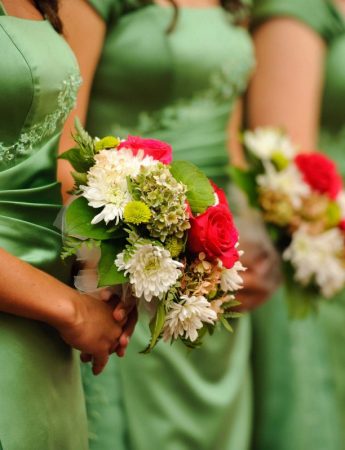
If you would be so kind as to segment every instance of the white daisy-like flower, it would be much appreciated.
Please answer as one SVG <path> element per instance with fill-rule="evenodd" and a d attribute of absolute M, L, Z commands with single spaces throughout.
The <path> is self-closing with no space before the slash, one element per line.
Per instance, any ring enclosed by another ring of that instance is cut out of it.
<path fill-rule="evenodd" d="M 211 305 L 204 296 L 195 296 L 189 297 L 182 294 L 180 303 L 172 302 L 165 321 L 163 332 L 163 337 L 166 341 L 172 338 L 177 339 L 179 335 L 193 342 L 198 338 L 198 330 L 202 328 L 205 323 L 213 324 L 217 319 L 217 314 L 211 307 Z"/>
<path fill-rule="evenodd" d="M 115 221 L 117 225 L 122 218 L 125 206 L 132 199 L 128 189 L 126 176 L 136 177 L 142 166 L 147 166 L 156 165 L 157 163 L 152 157 L 146 156 L 140 151 L 135 157 L 130 149 L 103 150 L 95 156 L 95 164 L 90 169 L 88 173 L 88 181 L 86 186 L 81 186 L 82 194 L 88 201 L 89 206 L 96 208 L 103 208 L 102 211 L 93 218 L 92 224 L 96 224 L 104 220 L 107 224 L 111 221 Z"/>
<path fill-rule="evenodd" d="M 341 231 L 335 228 L 329 230 L 317 235 L 310 235 L 302 227 L 293 234 L 292 241 L 290 245 L 283 254 L 284 259 L 290 261 L 295 269 L 295 279 L 303 285 L 307 285 L 314 279 L 320 289 L 322 294 L 327 298 L 331 297 L 345 285 L 345 270 L 343 258 L 340 257 L 344 244 L 344 240 Z"/>
<path fill-rule="evenodd" d="M 142 244 L 134 247 L 134 251 L 129 256 L 124 252 L 120 253 L 115 260 L 115 264 L 119 270 L 123 270 L 126 276 L 129 275 L 130 282 L 133 286 L 135 295 L 139 298 L 143 297 L 148 303 L 155 297 L 160 298 L 174 285 L 181 274 L 181 269 L 183 264 L 172 259 L 169 251 L 162 247 L 151 244 Z"/>
<path fill-rule="evenodd" d="M 279 171 L 269 162 L 265 162 L 264 165 L 265 169 L 265 173 L 257 177 L 258 185 L 266 190 L 284 194 L 289 198 L 294 208 L 299 208 L 301 205 L 302 199 L 310 194 L 311 190 L 309 185 L 305 183 L 300 172 L 295 164 L 289 164 L 286 169 Z"/>
<path fill-rule="evenodd" d="M 239 290 L 243 288 L 243 280 L 240 273 L 246 270 L 240 261 L 236 261 L 233 267 L 229 269 L 224 268 L 221 277 L 221 289 L 225 292 L 233 292 Z"/>
<path fill-rule="evenodd" d="M 252 131 L 246 131 L 244 134 L 244 143 L 250 152 L 260 159 L 265 160 L 270 160 L 274 154 L 280 154 L 289 160 L 290 160 L 297 154 L 297 150 L 288 137 L 279 129 L 270 127 L 261 128 L 260 127 Z"/>

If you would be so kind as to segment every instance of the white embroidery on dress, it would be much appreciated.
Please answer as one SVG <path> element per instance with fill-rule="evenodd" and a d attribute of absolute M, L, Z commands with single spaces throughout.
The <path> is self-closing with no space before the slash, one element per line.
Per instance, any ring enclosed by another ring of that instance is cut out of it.
<path fill-rule="evenodd" d="M 111 127 L 118 135 L 139 134 L 149 135 L 159 130 L 170 129 L 182 124 L 191 124 L 200 121 L 203 117 L 207 118 L 210 112 L 216 107 L 224 105 L 227 106 L 229 113 L 238 96 L 244 91 L 247 85 L 249 75 L 253 67 L 253 59 L 248 57 L 248 61 L 240 61 L 234 60 L 221 66 L 218 70 L 211 74 L 207 87 L 195 93 L 192 97 L 179 99 L 163 109 L 153 112 L 142 111 L 138 116 L 138 122 L 136 126 L 132 128 L 126 128 L 117 123 Z"/>
<path fill-rule="evenodd" d="M 12 161 L 19 157 L 29 154 L 33 147 L 43 140 L 45 138 L 51 136 L 59 125 L 65 121 L 68 115 L 75 105 L 78 89 L 81 83 L 81 78 L 79 74 L 72 74 L 64 80 L 57 98 L 57 109 L 51 113 L 46 115 L 45 118 L 28 129 L 22 132 L 19 138 L 14 144 L 7 146 L 0 142 L 0 163 L 7 163 Z"/>

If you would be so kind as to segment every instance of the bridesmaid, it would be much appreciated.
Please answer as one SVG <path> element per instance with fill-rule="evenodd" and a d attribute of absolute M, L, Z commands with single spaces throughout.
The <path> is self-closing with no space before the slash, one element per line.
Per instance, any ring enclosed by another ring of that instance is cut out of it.
<path fill-rule="evenodd" d="M 79 294 L 64 283 L 70 282 L 70 267 L 60 261 L 61 236 L 53 224 L 61 206 L 60 188 L 56 180 L 56 150 L 63 124 L 75 101 L 80 79 L 77 63 L 67 44 L 61 36 L 62 24 L 57 13 L 57 1 L 3 0 L 0 4 L 0 264 L 0 448 L 6 450 L 84 450 L 88 449 L 85 410 L 77 352 L 73 351 L 71 346 L 93 356 L 93 369 L 96 374 L 102 370 L 122 330 L 114 321 L 111 306 Z"/>
<path fill-rule="evenodd" d="M 250 90 L 248 110 L 250 123 L 253 127 L 269 125 L 283 126 L 303 150 L 323 150 L 336 160 L 345 177 L 344 145 L 345 141 L 345 2 L 333 0 L 256 0 L 253 15 L 254 37 L 258 61 L 258 68 Z M 255 390 L 257 394 L 255 450 L 341 450 L 345 449 L 345 327 L 345 293 L 322 305 L 318 314 L 304 321 L 289 321 L 283 290 L 275 298 L 256 313 L 254 320 Z"/>
<path fill-rule="evenodd" d="M 80 94 L 76 114 L 84 119 L 89 98 L 89 92 L 98 58 L 97 50 L 106 32 L 104 47 L 94 81 L 87 120 L 88 130 L 94 135 L 119 134 L 123 136 L 128 133 L 145 135 L 165 140 L 172 144 L 177 159 L 188 159 L 198 165 L 221 186 L 226 187 L 227 179 L 225 168 L 228 163 L 226 129 L 229 116 L 233 114 L 231 139 L 235 142 L 240 116 L 235 104 L 245 89 L 254 62 L 251 42 L 248 33 L 234 22 L 234 14 L 225 10 L 243 6 L 237 1 L 198 0 L 143 2 L 136 0 L 89 0 L 95 11 L 94 17 L 90 12 L 89 32 L 80 31 L 72 19 L 77 16 L 77 6 L 66 2 L 63 13 L 66 18 L 66 35 L 79 60 L 83 75 L 84 87 Z M 232 336 L 221 329 L 199 349 L 189 353 L 184 347 L 176 345 L 172 348 L 162 342 L 149 357 L 137 354 L 144 348 L 149 336 L 145 321 L 139 324 L 125 359 L 112 361 L 103 375 L 95 381 L 84 372 L 85 386 L 91 433 L 91 450 L 131 449 L 142 450 L 157 448 L 166 450 L 191 449 L 244 450 L 248 448 L 251 428 L 251 389 L 249 365 L 250 337 L 249 317 L 243 317 L 238 323 Z M 66 189 L 71 182 L 67 165 L 61 165 L 60 175 Z M 69 137 L 72 124 L 68 124 L 61 146 L 64 150 L 70 144 Z M 267 295 L 266 286 L 261 287 L 261 297 Z M 101 17 L 104 21 L 103 28 L 100 23 Z"/>

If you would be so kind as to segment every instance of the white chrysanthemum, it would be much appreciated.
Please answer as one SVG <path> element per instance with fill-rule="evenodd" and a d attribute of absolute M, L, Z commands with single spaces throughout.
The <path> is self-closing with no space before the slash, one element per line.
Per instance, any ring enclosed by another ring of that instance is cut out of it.
<path fill-rule="evenodd" d="M 276 128 L 267 127 L 265 128 L 258 128 L 253 131 L 246 131 L 244 134 L 244 144 L 257 158 L 264 160 L 270 160 L 274 154 L 278 153 L 290 160 L 297 154 L 297 150 L 288 137 L 282 133 L 282 131 Z"/>
<path fill-rule="evenodd" d="M 269 162 L 264 162 L 265 174 L 259 175 L 257 178 L 258 185 L 263 188 L 274 192 L 281 193 L 289 197 L 293 207 L 298 208 L 301 206 L 302 197 L 303 198 L 309 195 L 311 190 L 308 184 L 305 183 L 300 172 L 294 163 L 290 164 L 286 169 L 279 171 Z"/>
<path fill-rule="evenodd" d="M 221 276 L 221 289 L 225 292 L 233 292 L 243 288 L 243 280 L 239 272 L 245 271 L 246 269 L 240 261 L 236 261 L 234 265 L 231 269 L 224 269 Z"/>
<path fill-rule="evenodd" d="M 340 256 L 343 250 L 344 240 L 341 231 L 336 228 L 334 228 L 317 235 L 310 235 L 304 229 L 300 229 L 294 233 L 291 244 L 285 251 L 283 255 L 284 259 L 290 261 L 295 269 L 295 279 L 305 286 L 314 279 L 316 283 L 325 297 L 330 297 L 333 295 L 345 285 L 345 269 L 343 260 Z"/>
<path fill-rule="evenodd" d="M 135 157 L 130 149 L 115 150 L 104 150 L 98 153 L 95 157 L 95 164 L 90 169 L 88 173 L 88 181 L 86 186 L 81 186 L 82 194 L 88 201 L 89 206 L 96 208 L 103 208 L 101 212 L 94 217 L 91 224 L 95 224 L 103 220 L 107 223 L 114 220 L 116 224 L 122 219 L 125 206 L 131 200 L 131 196 L 128 190 L 126 176 L 137 177 L 141 166 L 146 166 L 155 165 L 156 161 L 140 152 Z"/>
<path fill-rule="evenodd" d="M 168 340 L 172 338 L 177 339 L 179 335 L 193 342 L 198 338 L 198 330 L 202 328 L 205 323 L 215 324 L 214 323 L 217 319 L 217 315 L 206 298 L 203 296 L 196 297 L 196 296 L 189 297 L 182 294 L 180 303 L 171 303 L 169 312 L 167 314 L 163 331 L 163 336 L 164 340 Z"/>
<path fill-rule="evenodd" d="M 129 257 L 124 251 L 117 256 L 115 263 L 119 270 L 125 271 L 125 276 L 129 275 L 130 282 L 133 286 L 135 295 L 139 298 L 143 297 L 148 303 L 155 297 L 160 298 L 174 285 L 181 274 L 180 268 L 183 267 L 183 264 L 172 259 L 169 251 L 162 247 L 149 244 L 137 245 Z"/>

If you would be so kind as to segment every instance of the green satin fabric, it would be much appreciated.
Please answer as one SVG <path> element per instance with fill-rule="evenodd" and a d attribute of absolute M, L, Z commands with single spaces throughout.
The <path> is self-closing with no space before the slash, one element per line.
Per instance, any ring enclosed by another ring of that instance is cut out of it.
<path fill-rule="evenodd" d="M 88 130 L 94 135 L 101 136 L 113 133 L 123 135 L 128 132 L 167 140 L 173 147 L 175 159 L 186 159 L 195 163 L 222 185 L 226 184 L 225 168 L 227 163 L 225 131 L 228 119 L 235 101 L 245 88 L 253 62 L 252 44 L 246 31 L 233 25 L 229 16 L 220 8 L 199 9 L 182 8 L 175 31 L 168 35 L 165 31 L 172 19 L 172 9 L 151 5 L 133 11 L 134 2 L 130 3 L 132 11 L 119 17 L 113 13 L 108 21 L 107 38 L 93 88 L 88 119 Z M 248 316 L 239 321 L 233 336 L 220 329 L 212 338 L 206 340 L 202 349 L 189 352 L 181 345 L 169 346 L 161 342 L 151 355 L 145 356 L 137 354 L 148 344 L 149 336 L 146 317 L 138 325 L 124 360 L 112 359 L 104 374 L 95 379 L 85 369 L 84 378 L 91 433 L 91 450 L 131 449 L 136 450 L 158 449 L 171 450 L 243 450 L 248 449 L 251 425 L 251 389 L 248 363 L 250 334 Z M 92 0 L 95 9 L 104 2 Z M 115 0 L 106 3 L 116 5 Z"/>
<path fill-rule="evenodd" d="M 58 36 L 47 21 L 40 22 L 10 17 L 0 13 L 0 240 L 0 246 L 10 253 L 65 282 L 70 282 L 70 267 L 60 261 L 61 235 L 53 225 L 61 206 L 60 187 L 56 181 L 56 153 L 63 122 L 75 98 L 79 75 L 75 60 L 63 39 Z M 78 357 L 60 338 L 54 330 L 44 324 L 1 313 L 0 320 L 0 440 L 3 450 L 84 450 L 88 448 L 85 409 L 80 376 Z"/>
<path fill-rule="evenodd" d="M 289 321 L 287 311 L 284 290 L 282 289 L 263 307 L 254 315 L 254 385 L 257 395 L 255 421 L 255 450 L 345 450 L 345 355 L 344 351 L 345 339 L 345 293 L 341 293 L 331 301 L 324 301 L 318 314 L 303 321 Z M 257 24 L 278 16 L 287 16 L 299 21 L 313 30 L 324 39 L 327 46 L 324 86 L 319 141 L 319 149 L 330 155 L 338 164 L 345 177 L 345 162 L 344 155 L 345 133 L 345 21 L 330 1 L 322 0 L 256 0 L 254 11 L 254 18 Z"/>

